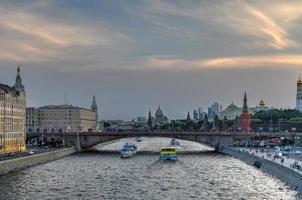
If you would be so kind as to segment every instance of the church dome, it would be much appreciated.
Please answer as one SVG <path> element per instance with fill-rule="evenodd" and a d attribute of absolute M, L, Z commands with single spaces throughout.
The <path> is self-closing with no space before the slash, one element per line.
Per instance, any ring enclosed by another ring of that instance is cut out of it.
<path fill-rule="evenodd" d="M 264 107 L 266 104 L 264 100 L 262 98 L 259 103 L 260 108 L 261 107 Z"/>
<path fill-rule="evenodd" d="M 229 111 L 238 109 L 238 105 L 237 107 L 233 102 L 224 110 Z"/>

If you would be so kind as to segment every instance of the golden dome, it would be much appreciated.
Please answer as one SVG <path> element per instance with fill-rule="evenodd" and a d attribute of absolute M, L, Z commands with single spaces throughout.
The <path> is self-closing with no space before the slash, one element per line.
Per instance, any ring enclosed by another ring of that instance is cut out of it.
<path fill-rule="evenodd" d="M 262 98 L 259 103 L 259 106 L 265 106 L 266 104 L 264 100 Z M 302 82 L 301 81 L 301 83 L 302 83 Z"/>
<path fill-rule="evenodd" d="M 299 80 L 297 81 L 297 85 L 300 86 L 302 85 L 301 75 L 299 73 Z"/>

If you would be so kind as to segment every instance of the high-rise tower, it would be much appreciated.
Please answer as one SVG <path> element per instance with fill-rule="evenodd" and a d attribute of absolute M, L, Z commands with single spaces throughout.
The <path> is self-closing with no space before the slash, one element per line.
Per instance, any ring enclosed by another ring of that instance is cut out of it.
<path fill-rule="evenodd" d="M 247 100 L 246 91 L 244 95 L 244 100 L 243 104 L 242 113 L 240 117 L 240 123 L 241 131 L 246 132 L 252 131 L 251 130 L 251 118 L 248 107 L 247 102 Z"/>
<path fill-rule="evenodd" d="M 297 87 L 296 102 L 296 110 L 300 110 L 298 111 L 302 112 L 302 81 L 300 75 L 299 76 L 299 80 L 297 82 Z"/>

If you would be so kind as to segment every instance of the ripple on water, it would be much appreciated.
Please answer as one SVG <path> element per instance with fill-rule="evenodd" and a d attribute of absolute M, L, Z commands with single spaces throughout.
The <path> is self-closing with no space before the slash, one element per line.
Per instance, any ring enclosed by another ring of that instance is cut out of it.
<path fill-rule="evenodd" d="M 216 199 L 247 199 L 251 200 L 266 199 L 299 199 L 295 191 L 288 188 L 285 184 L 271 176 L 265 174 L 255 168 L 240 161 L 227 156 L 215 154 L 203 155 L 185 155 L 179 156 L 180 161 L 176 162 L 164 162 L 158 161 L 158 156 L 150 156 L 138 155 L 132 159 L 124 160 L 120 159 L 118 155 L 113 155 L 93 154 L 88 153 L 86 154 L 78 154 L 42 165 L 0 177 L 0 199 L 117 199 Z"/>

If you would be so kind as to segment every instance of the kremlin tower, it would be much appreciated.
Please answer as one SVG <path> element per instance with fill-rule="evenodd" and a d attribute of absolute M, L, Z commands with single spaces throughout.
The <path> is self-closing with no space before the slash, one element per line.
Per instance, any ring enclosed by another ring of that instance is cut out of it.
<path fill-rule="evenodd" d="M 153 129 L 153 125 L 151 111 L 150 109 L 149 112 L 147 124 L 149 130 L 152 131 Z"/>
<path fill-rule="evenodd" d="M 247 102 L 246 92 L 244 95 L 244 100 L 242 112 L 240 118 L 240 123 L 241 131 L 243 132 L 247 132 L 251 131 L 251 118 L 248 107 Z"/>
<path fill-rule="evenodd" d="M 300 74 L 299 76 L 299 80 L 297 82 L 297 87 L 296 102 L 296 110 L 300 111 L 301 113 L 302 111 L 302 82 L 300 78 Z"/>

